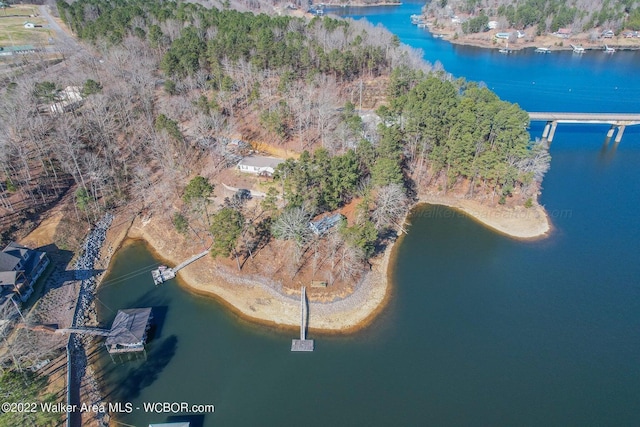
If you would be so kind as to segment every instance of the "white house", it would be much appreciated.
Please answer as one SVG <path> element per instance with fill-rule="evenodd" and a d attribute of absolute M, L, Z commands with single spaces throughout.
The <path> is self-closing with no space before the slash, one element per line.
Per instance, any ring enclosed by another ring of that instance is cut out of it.
<path fill-rule="evenodd" d="M 487 26 L 490 30 L 492 29 L 496 29 L 498 26 L 498 21 L 493 21 L 493 20 L 488 22 Z"/>
<path fill-rule="evenodd" d="M 35 24 L 31 22 L 28 22 L 28 21 L 24 23 L 24 28 L 31 29 L 35 28 Z"/>
<path fill-rule="evenodd" d="M 284 162 L 284 159 L 262 156 L 256 156 L 252 155 L 244 158 L 238 163 L 237 168 L 242 172 L 269 176 L 273 175 L 275 169 L 279 164 Z"/>

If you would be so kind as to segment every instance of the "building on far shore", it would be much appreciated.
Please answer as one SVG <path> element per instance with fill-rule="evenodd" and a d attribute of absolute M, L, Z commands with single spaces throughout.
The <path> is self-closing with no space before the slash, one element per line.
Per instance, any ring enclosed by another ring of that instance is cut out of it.
<path fill-rule="evenodd" d="M 244 158 L 237 164 L 237 168 L 242 172 L 260 175 L 272 176 L 275 171 L 275 169 L 279 164 L 284 162 L 284 159 L 272 157 L 250 155 Z"/>

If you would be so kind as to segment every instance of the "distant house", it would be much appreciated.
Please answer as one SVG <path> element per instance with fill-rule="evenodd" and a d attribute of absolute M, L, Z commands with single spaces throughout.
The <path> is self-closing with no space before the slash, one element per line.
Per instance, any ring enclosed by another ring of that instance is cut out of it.
<path fill-rule="evenodd" d="M 511 33 L 509 32 L 500 32 L 495 34 L 495 37 L 499 39 L 509 39 L 511 35 Z"/>
<path fill-rule="evenodd" d="M 50 262 L 45 252 L 35 251 L 13 242 L 4 248 L 0 254 L 0 287 L 0 291 L 6 295 L 13 293 L 17 295 L 22 302 L 26 301 L 33 292 L 33 286 Z"/>
<path fill-rule="evenodd" d="M 242 172 L 254 174 L 271 176 L 275 171 L 275 169 L 279 164 L 284 162 L 283 159 L 271 157 L 250 155 L 244 158 L 237 164 L 237 168 Z"/>
<path fill-rule="evenodd" d="M 32 29 L 35 28 L 35 24 L 31 22 L 27 22 L 29 21 L 25 22 L 24 23 L 24 28 L 28 29 Z"/>
<path fill-rule="evenodd" d="M 496 21 L 489 21 L 487 25 L 487 26 L 490 30 L 495 29 L 498 27 L 498 22 Z"/>
<path fill-rule="evenodd" d="M 325 233 L 340 222 L 344 217 L 340 214 L 334 214 L 315 221 L 311 221 L 309 224 L 309 227 L 313 233 L 317 235 L 321 235 Z"/>
<path fill-rule="evenodd" d="M 553 34 L 558 37 L 563 38 L 568 38 L 571 34 L 571 29 L 567 28 L 560 28 L 554 33 Z"/>
<path fill-rule="evenodd" d="M 603 38 L 612 38 L 616 35 L 615 34 L 612 30 L 607 30 L 603 32 L 602 35 Z"/>

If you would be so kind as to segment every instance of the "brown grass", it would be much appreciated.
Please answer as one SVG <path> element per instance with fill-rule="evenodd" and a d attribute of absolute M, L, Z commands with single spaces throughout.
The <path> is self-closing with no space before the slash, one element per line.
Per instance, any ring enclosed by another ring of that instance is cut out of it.
<path fill-rule="evenodd" d="M 47 21 L 43 18 L 39 17 L 37 6 L 31 5 L 13 5 L 15 6 L 0 10 L 0 46 L 23 45 L 38 45 L 47 44 L 49 37 L 52 37 L 53 32 L 47 28 Z M 24 28 L 24 23 L 27 21 L 43 27 L 28 29 Z"/>

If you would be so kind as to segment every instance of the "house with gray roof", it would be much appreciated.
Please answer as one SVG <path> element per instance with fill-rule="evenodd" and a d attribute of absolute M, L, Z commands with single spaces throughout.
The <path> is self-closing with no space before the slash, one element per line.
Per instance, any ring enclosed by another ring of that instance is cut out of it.
<path fill-rule="evenodd" d="M 284 159 L 272 157 L 251 155 L 244 158 L 238 163 L 237 168 L 242 172 L 269 176 L 273 175 L 276 167 L 285 161 Z"/>
<path fill-rule="evenodd" d="M 49 260 L 45 252 L 33 250 L 11 241 L 0 253 L 0 289 L 0 294 L 7 294 L 15 292 L 21 301 L 26 301 L 33 292 L 33 286 L 49 264 Z"/>

